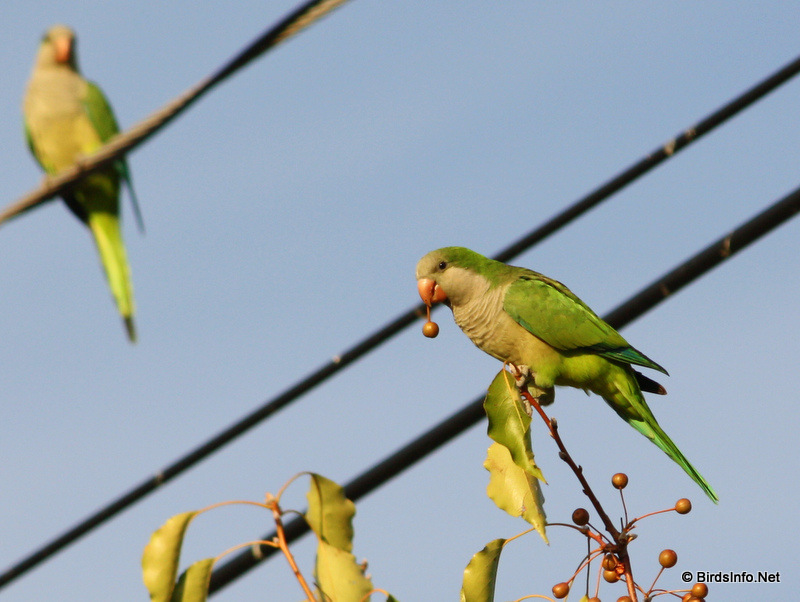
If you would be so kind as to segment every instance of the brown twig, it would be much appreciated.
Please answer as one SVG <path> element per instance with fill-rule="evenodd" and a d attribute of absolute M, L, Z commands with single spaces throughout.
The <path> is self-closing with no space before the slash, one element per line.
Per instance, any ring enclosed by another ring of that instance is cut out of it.
<path fill-rule="evenodd" d="M 277 545 L 286 558 L 295 576 L 306 595 L 309 602 L 314 602 L 314 595 L 296 563 L 287 543 L 282 520 L 282 513 L 277 498 L 268 498 L 266 502 L 267 507 L 272 511 L 276 527 L 276 535 Z"/>
<path fill-rule="evenodd" d="M 631 520 L 629 524 L 632 525 L 639 521 L 652 516 L 660 514 L 669 512 L 673 512 L 676 510 L 674 506 L 673 508 L 669 508 L 661 510 L 650 512 L 643 515 L 635 518 Z"/>
<path fill-rule="evenodd" d="M 624 562 L 624 566 L 625 570 L 624 574 L 629 596 L 633 602 L 637 602 L 638 598 L 636 592 L 636 585 L 633 577 L 631 564 L 629 554 L 628 556 L 626 547 L 625 545 L 620 553 L 620 557 Z M 622 557 L 624 553 L 624 560 Z"/>
<path fill-rule="evenodd" d="M 566 523 L 552 523 L 548 522 L 546 526 L 548 527 L 555 526 L 559 526 L 571 528 L 578 531 L 586 537 L 595 540 L 604 549 L 608 544 L 601 533 L 595 532 L 586 527 L 579 527 L 575 525 Z"/>
<path fill-rule="evenodd" d="M 664 570 L 664 567 L 662 566 L 653 581 L 649 589 L 648 588 L 648 593 L 652 593 L 658 580 L 662 574 Z"/>
<path fill-rule="evenodd" d="M 618 531 L 595 495 L 584 475 L 581 467 L 575 463 L 566 448 L 558 432 L 557 420 L 549 418 L 538 402 L 528 391 L 523 389 L 520 392 L 541 417 L 547 426 L 551 436 L 555 441 L 559 449 L 559 456 L 572 470 L 583 487 L 583 492 L 590 501 L 601 519 L 605 528 L 615 543 L 610 545 L 606 543 L 605 550 L 615 552 L 624 567 L 624 575 L 629 595 L 634 602 L 638 600 L 633 577 L 630 559 L 627 552 L 627 545 L 629 541 L 626 530 Z"/>
<path fill-rule="evenodd" d="M 524 390 L 521 393 L 542 418 L 547 426 L 559 449 L 559 456 L 572 470 L 582 485 L 584 494 L 587 496 L 603 522 L 604 526 L 612 537 L 613 541 L 619 543 L 620 533 L 615 527 L 612 521 L 602 507 L 583 474 L 582 468 L 576 464 L 568 452 L 558 432 L 558 426 L 556 420 L 548 417 L 534 397 L 528 391 Z"/>

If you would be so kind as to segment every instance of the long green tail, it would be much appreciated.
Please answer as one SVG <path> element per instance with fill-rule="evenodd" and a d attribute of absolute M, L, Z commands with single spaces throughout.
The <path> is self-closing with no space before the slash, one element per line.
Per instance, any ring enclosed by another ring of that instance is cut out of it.
<path fill-rule="evenodd" d="M 129 340 L 135 343 L 136 335 L 133 319 L 135 309 L 131 276 L 117 216 L 106 212 L 91 212 L 88 217 L 88 224 L 93 234 L 100 257 L 111 291 L 124 322 Z"/>
<path fill-rule="evenodd" d="M 703 490 L 714 503 L 718 503 L 719 499 L 715 491 L 687 459 L 671 439 L 660 426 L 644 399 L 632 374 L 625 370 L 624 378 L 615 378 L 616 395 L 603 396 L 606 402 L 629 424 L 655 444 L 683 469 Z"/>
<path fill-rule="evenodd" d="M 692 465 L 670 438 L 663 430 L 650 413 L 651 424 L 644 421 L 630 420 L 628 421 L 634 428 L 644 435 L 654 443 L 680 466 L 703 490 L 714 503 L 719 503 L 719 498 L 715 491 L 699 472 Z"/>

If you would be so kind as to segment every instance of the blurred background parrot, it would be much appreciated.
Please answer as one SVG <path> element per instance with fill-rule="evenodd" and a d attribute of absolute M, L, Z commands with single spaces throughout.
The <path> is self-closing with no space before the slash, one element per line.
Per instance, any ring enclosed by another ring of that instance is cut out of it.
<path fill-rule="evenodd" d="M 96 151 L 119 130 L 115 117 L 107 100 L 98 86 L 81 76 L 77 63 L 75 33 L 67 26 L 57 25 L 48 30 L 42 39 L 23 101 L 24 131 L 32 154 L 46 173 L 52 175 L 72 166 L 82 158 Z M 124 181 L 130 192 L 136 217 L 142 229 L 142 221 L 125 160 L 121 159 L 111 165 L 86 175 L 62 195 L 68 207 L 91 231 L 113 296 L 131 342 L 136 340 L 134 321 L 135 308 L 131 275 L 120 227 L 120 182 Z"/>

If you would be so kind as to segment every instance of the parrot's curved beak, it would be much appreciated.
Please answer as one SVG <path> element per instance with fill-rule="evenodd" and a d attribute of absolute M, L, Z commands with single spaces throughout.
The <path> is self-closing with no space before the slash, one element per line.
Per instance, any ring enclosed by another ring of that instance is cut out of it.
<path fill-rule="evenodd" d="M 60 64 L 66 64 L 70 62 L 72 53 L 72 44 L 73 42 L 71 38 L 66 36 L 56 38 L 53 43 L 55 48 L 55 59 Z"/>
<path fill-rule="evenodd" d="M 442 302 L 447 300 L 447 295 L 442 289 L 434 280 L 427 278 L 420 278 L 417 283 L 418 285 L 418 292 L 423 302 L 429 307 L 436 303 Z"/>

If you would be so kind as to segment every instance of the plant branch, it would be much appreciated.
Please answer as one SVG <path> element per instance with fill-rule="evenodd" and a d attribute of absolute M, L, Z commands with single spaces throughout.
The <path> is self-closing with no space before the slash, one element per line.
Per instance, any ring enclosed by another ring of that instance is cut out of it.
<path fill-rule="evenodd" d="M 600 533 L 596 533 L 589 528 L 585 527 L 578 527 L 578 526 L 566 523 L 552 523 L 548 522 L 546 526 L 548 527 L 553 526 L 557 526 L 568 527 L 580 532 L 582 534 L 588 538 L 592 539 L 598 543 L 601 547 L 603 550 L 608 544 L 607 540 L 604 540 L 604 536 Z"/>
<path fill-rule="evenodd" d="M 522 390 L 521 393 L 542 418 L 549 430 L 551 436 L 555 441 L 559 449 L 559 456 L 572 470 L 583 487 L 583 492 L 589 499 L 602 521 L 606 529 L 612 537 L 613 541 L 619 543 L 620 533 L 615 527 L 613 523 L 601 505 L 583 474 L 582 468 L 576 464 L 568 452 L 558 432 L 558 426 L 556 420 L 548 417 L 541 407 L 537 400 L 526 390 Z"/>
<path fill-rule="evenodd" d="M 636 585 L 633 577 L 631 563 L 625 547 L 620 554 L 621 558 L 624 552 L 624 566 L 625 570 L 624 574 L 629 596 L 633 602 L 637 602 L 638 598 L 636 592 Z"/>
<path fill-rule="evenodd" d="M 549 418 L 535 398 L 526 390 L 520 390 L 520 392 L 541 417 L 548 428 L 551 436 L 555 441 L 559 449 L 559 456 L 572 470 L 583 487 L 583 493 L 587 496 L 614 542 L 614 546 L 605 546 L 609 550 L 613 549 L 624 566 L 624 573 L 629 595 L 634 602 L 638 600 L 635 588 L 635 584 L 632 573 L 630 558 L 627 552 L 628 539 L 626 531 L 620 532 L 615 526 L 595 495 L 583 473 L 582 467 L 577 465 L 567 450 L 559 434 L 556 420 Z"/>
<path fill-rule="evenodd" d="M 272 511 L 276 527 L 276 539 L 279 548 L 286 558 L 298 582 L 305 593 L 309 602 L 314 602 L 314 595 L 305 579 L 300 571 L 288 546 L 283 525 L 281 512 L 277 498 L 267 499 L 267 505 Z"/>

